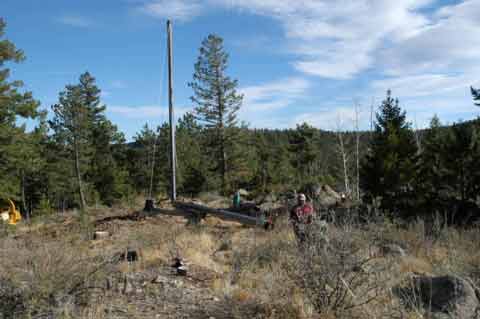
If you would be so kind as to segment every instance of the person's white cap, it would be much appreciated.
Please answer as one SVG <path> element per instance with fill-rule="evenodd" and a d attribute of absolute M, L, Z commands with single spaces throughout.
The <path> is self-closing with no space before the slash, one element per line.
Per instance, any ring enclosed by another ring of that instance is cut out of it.
<path fill-rule="evenodd" d="M 298 200 L 301 200 L 306 201 L 306 197 L 305 194 L 300 193 L 298 196 Z"/>

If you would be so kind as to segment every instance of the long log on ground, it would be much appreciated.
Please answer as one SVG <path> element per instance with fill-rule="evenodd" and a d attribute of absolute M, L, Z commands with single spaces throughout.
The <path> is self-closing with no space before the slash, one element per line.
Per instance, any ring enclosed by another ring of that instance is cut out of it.
<path fill-rule="evenodd" d="M 257 226 L 264 227 L 266 222 L 264 220 L 255 217 L 220 209 L 216 209 L 196 204 L 190 203 L 175 202 L 174 205 L 178 210 L 191 211 L 197 211 L 203 213 L 210 214 L 219 217 L 219 218 L 238 222 L 247 225 Z"/>
<path fill-rule="evenodd" d="M 164 215 L 176 216 L 191 217 L 194 215 L 191 211 L 180 210 L 176 209 L 169 209 L 155 208 L 151 208 L 148 210 L 144 210 L 145 215 L 149 216 Z"/>

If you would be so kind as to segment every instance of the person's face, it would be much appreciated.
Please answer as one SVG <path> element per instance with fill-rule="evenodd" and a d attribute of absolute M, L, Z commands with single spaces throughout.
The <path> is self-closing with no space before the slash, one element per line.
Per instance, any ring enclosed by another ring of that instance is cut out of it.
<path fill-rule="evenodd" d="M 300 205 L 304 205 L 305 204 L 305 200 L 303 199 L 299 199 L 298 202 Z"/>

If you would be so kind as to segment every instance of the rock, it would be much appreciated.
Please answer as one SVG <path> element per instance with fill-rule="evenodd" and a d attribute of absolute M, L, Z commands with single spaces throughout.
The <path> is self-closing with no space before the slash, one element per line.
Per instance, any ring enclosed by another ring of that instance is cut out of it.
<path fill-rule="evenodd" d="M 306 191 L 306 193 L 314 199 L 316 204 L 325 207 L 329 207 L 336 206 L 341 200 L 341 196 L 336 192 L 328 185 L 324 184 L 325 185 L 310 185 Z"/>
<path fill-rule="evenodd" d="M 438 319 L 442 318 L 461 319 L 480 319 L 480 303 L 478 290 L 473 284 L 466 280 L 455 276 L 442 276 L 438 277 L 420 276 L 412 277 L 412 283 L 411 287 L 403 288 L 395 287 L 394 291 L 397 296 L 408 305 L 412 306 L 413 300 L 418 300 L 419 304 L 413 306 L 419 306 L 432 316 L 430 317 Z"/>
<path fill-rule="evenodd" d="M 249 196 L 249 192 L 247 190 L 243 189 L 239 189 L 238 191 L 241 196 Z"/>
<path fill-rule="evenodd" d="M 96 231 L 94 234 L 94 240 L 98 240 L 108 238 L 110 235 L 110 233 L 106 231 Z"/>

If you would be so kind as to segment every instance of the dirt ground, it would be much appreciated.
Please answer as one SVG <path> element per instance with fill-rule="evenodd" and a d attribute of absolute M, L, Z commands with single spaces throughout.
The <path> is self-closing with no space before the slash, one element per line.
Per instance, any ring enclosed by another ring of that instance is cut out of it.
<path fill-rule="evenodd" d="M 188 226 L 184 217 L 166 216 L 149 217 L 137 211 L 117 208 L 92 210 L 84 218 L 71 214 L 40 219 L 30 224 L 24 223 L 10 230 L 10 234 L 3 239 L 0 252 L 1 267 L 0 278 L 9 278 L 25 295 L 20 311 L 32 311 L 33 316 L 40 316 L 35 309 L 23 309 L 34 305 L 43 307 L 47 317 L 65 316 L 98 318 L 254 318 L 263 311 L 260 305 L 250 301 L 239 301 L 224 293 L 223 283 L 229 273 L 232 261 L 232 239 L 237 240 L 262 230 L 254 230 L 232 222 L 225 222 L 215 218 L 207 218 L 200 225 Z M 187 276 L 179 275 L 172 264 L 175 256 L 187 262 Z M 109 232 L 108 238 L 93 239 L 96 230 Z M 137 259 L 128 261 L 122 255 L 129 251 L 136 253 Z M 50 283 L 51 276 L 65 277 L 64 281 Z M 48 300 L 53 292 L 58 300 L 53 302 Z M 75 285 L 79 285 L 78 289 L 86 289 L 81 292 L 74 291 Z M 41 290 L 41 295 L 32 296 Z"/>
<path fill-rule="evenodd" d="M 74 212 L 43 217 L 11 227 L 1 228 L 0 250 L 0 318 L 279 318 L 427 318 L 422 309 L 403 307 L 392 293 L 392 288 L 406 282 L 412 276 L 453 274 L 471 279 L 478 285 L 480 281 L 478 244 L 480 237 L 478 229 L 464 230 L 439 228 L 428 238 L 422 221 L 406 226 L 384 221 L 360 225 L 329 225 L 324 238 L 317 238 L 309 249 L 299 245 L 286 218 L 281 217 L 273 230 L 267 231 L 209 217 L 196 225 L 190 225 L 185 218 L 177 216 L 146 216 L 137 209 L 116 207 L 92 209 L 85 214 Z M 187 264 L 187 275 L 179 275 L 172 265 L 175 258 L 179 258 Z M 96 240 L 93 235 L 99 231 L 108 232 L 108 236 Z"/>

